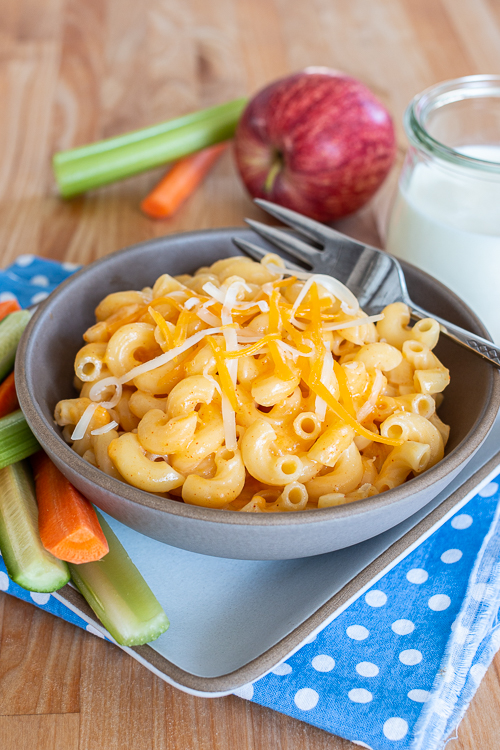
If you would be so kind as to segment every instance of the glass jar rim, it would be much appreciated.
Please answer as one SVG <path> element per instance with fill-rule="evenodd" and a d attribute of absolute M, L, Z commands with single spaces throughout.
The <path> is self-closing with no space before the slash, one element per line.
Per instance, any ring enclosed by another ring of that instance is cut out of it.
<path fill-rule="evenodd" d="M 500 75 L 472 75 L 446 81 L 430 87 L 414 97 L 407 108 L 404 117 L 404 126 L 409 141 L 416 147 L 432 156 L 438 157 L 450 163 L 484 172 L 500 174 L 500 163 L 480 159 L 466 155 L 442 143 L 430 135 L 423 124 L 427 115 L 438 108 L 452 103 L 466 99 L 494 97 L 500 99 Z"/>

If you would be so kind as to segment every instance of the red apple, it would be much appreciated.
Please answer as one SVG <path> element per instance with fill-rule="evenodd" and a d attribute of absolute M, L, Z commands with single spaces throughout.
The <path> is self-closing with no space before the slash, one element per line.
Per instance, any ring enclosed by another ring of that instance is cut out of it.
<path fill-rule="evenodd" d="M 319 221 L 328 222 L 354 212 L 367 202 L 385 179 L 394 161 L 396 146 L 392 120 L 386 109 L 367 87 L 357 80 L 342 73 L 324 68 L 310 68 L 272 83 L 255 95 L 244 110 L 235 134 L 235 155 L 240 174 L 251 196 L 264 198 L 295 210 Z"/>

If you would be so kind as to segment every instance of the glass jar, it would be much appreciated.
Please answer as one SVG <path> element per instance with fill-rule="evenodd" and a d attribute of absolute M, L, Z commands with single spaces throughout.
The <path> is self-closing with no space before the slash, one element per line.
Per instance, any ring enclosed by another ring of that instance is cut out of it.
<path fill-rule="evenodd" d="M 482 319 L 496 343 L 500 344 L 500 75 L 463 77 L 434 86 L 415 97 L 405 112 L 404 125 L 410 144 L 399 182 L 399 188 L 388 226 L 387 251 L 419 267 L 435 277 L 459 295 Z"/>

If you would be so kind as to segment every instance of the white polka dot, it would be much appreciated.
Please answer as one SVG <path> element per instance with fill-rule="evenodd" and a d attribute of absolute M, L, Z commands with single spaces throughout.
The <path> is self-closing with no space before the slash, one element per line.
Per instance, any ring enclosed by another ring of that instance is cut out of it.
<path fill-rule="evenodd" d="M 330 655 L 321 654 L 314 657 L 311 663 L 314 669 L 319 672 L 328 672 L 332 670 L 335 666 L 335 661 Z"/>
<path fill-rule="evenodd" d="M 406 576 L 407 580 L 411 583 L 416 584 L 421 584 L 427 581 L 428 577 L 428 573 L 424 570 L 419 568 L 416 568 L 409 571 Z"/>
<path fill-rule="evenodd" d="M 235 690 L 233 694 L 243 699 L 249 700 L 253 699 L 254 689 L 252 684 L 247 684 Z"/>
<path fill-rule="evenodd" d="M 369 630 L 363 626 L 359 625 L 353 625 L 346 628 L 346 633 L 348 637 L 354 640 L 360 641 L 366 639 L 369 635 Z"/>
<path fill-rule="evenodd" d="M 4 291 L 0 293 L 0 302 L 4 302 L 13 300 L 17 301 L 17 299 L 16 295 L 11 292 L 5 291 Z"/>
<path fill-rule="evenodd" d="M 30 595 L 34 602 L 39 605 L 43 605 L 47 604 L 50 599 L 50 594 L 46 593 L 30 592 Z"/>
<path fill-rule="evenodd" d="M 368 677 L 373 677 L 379 675 L 379 668 L 374 663 L 368 662 L 361 662 L 356 665 L 356 670 L 361 676 Z"/>
<path fill-rule="evenodd" d="M 91 624 L 87 624 L 86 629 L 88 632 L 94 635 L 103 639 L 104 639 L 104 636 L 96 627 Z"/>
<path fill-rule="evenodd" d="M 406 635 L 411 633 L 414 631 L 415 627 L 414 623 L 409 620 L 405 619 L 401 619 L 394 622 L 391 626 L 392 631 L 399 635 Z"/>
<path fill-rule="evenodd" d="M 7 591 L 9 587 L 9 579 L 6 573 L 2 571 L 0 571 L 0 591 Z"/>
<path fill-rule="evenodd" d="M 398 717 L 392 717 L 386 721 L 383 726 L 383 732 L 387 739 L 395 741 L 399 740 L 406 736 L 408 730 L 408 726 L 407 722 L 403 719 Z"/>
<path fill-rule="evenodd" d="M 498 483 L 494 482 L 490 482 L 490 483 L 486 485 L 483 489 L 479 491 L 479 495 L 484 498 L 493 496 L 498 490 L 499 486 Z"/>
<path fill-rule="evenodd" d="M 408 666 L 413 666 L 421 662 L 423 657 L 421 651 L 414 649 L 403 650 L 399 655 L 399 660 L 404 664 Z"/>
<path fill-rule="evenodd" d="M 356 688 L 358 689 L 353 689 L 349 691 L 348 696 L 351 701 L 357 703 L 368 703 L 373 700 L 373 696 L 371 692 L 363 688 Z"/>
<path fill-rule="evenodd" d="M 492 645 L 496 646 L 497 650 L 500 646 L 500 628 L 497 626 L 493 632 L 493 634 L 491 637 L 491 641 Z"/>
<path fill-rule="evenodd" d="M 31 304 L 36 304 L 41 302 L 49 296 L 49 292 L 39 292 L 37 293 L 31 297 Z"/>
<path fill-rule="evenodd" d="M 30 281 L 31 285 L 45 286 L 49 286 L 50 282 L 47 276 L 43 275 L 35 275 Z"/>
<path fill-rule="evenodd" d="M 478 683 L 482 680 L 487 670 L 485 666 L 481 664 L 474 664 L 470 670 L 470 674 L 474 681 Z"/>
<path fill-rule="evenodd" d="M 304 641 L 304 645 L 307 644 L 309 644 L 315 641 L 317 636 L 316 634 L 312 634 Z"/>
<path fill-rule="evenodd" d="M 428 604 L 431 610 L 436 611 L 442 611 L 446 609 L 450 606 L 451 602 L 450 598 L 446 595 L 442 594 L 438 594 L 433 596 L 429 599 Z"/>
<path fill-rule="evenodd" d="M 274 674 L 278 676 L 282 676 L 290 674 L 292 672 L 292 668 L 288 663 L 284 663 L 278 665 L 270 671 Z"/>
<path fill-rule="evenodd" d="M 80 266 L 79 264 L 71 262 L 65 262 L 61 264 L 63 268 L 68 271 L 73 271 L 79 268 Z"/>
<path fill-rule="evenodd" d="M 365 595 L 365 600 L 368 605 L 372 607 L 380 607 L 385 605 L 387 601 L 387 597 L 385 593 L 379 590 L 371 590 Z"/>
<path fill-rule="evenodd" d="M 352 740 L 353 744 L 359 746 L 368 750 L 373 750 L 372 747 L 365 743 L 361 741 L 357 740 Z"/>
<path fill-rule="evenodd" d="M 17 257 L 15 264 L 19 266 L 24 267 L 25 267 L 29 265 L 34 261 L 35 257 L 34 255 L 30 254 L 22 254 Z"/>
<path fill-rule="evenodd" d="M 472 586 L 471 590 L 471 594 L 473 598 L 477 601 L 482 601 L 485 597 L 487 586 L 485 583 L 477 583 Z"/>
<path fill-rule="evenodd" d="M 454 563 L 458 561 L 462 558 L 463 554 L 461 550 L 457 549 L 449 549 L 442 554 L 440 559 L 443 563 L 450 564 Z"/>
<path fill-rule="evenodd" d="M 409 691 L 408 696 L 412 701 L 422 703 L 426 702 L 428 700 L 429 692 L 425 690 L 417 689 Z"/>
<path fill-rule="evenodd" d="M 319 694 L 314 690 L 310 688 L 302 688 L 295 693 L 294 701 L 297 707 L 301 710 L 307 711 L 313 709 L 317 705 L 319 698 Z"/>
<path fill-rule="evenodd" d="M 473 520 L 471 516 L 467 514 L 461 514 L 454 517 L 451 522 L 452 527 L 458 530 L 463 530 L 467 528 L 472 524 Z"/>

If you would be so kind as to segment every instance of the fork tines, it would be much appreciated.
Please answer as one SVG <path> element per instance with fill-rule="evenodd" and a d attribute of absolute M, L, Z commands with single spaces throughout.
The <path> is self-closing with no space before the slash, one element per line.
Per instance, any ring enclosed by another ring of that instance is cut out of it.
<path fill-rule="evenodd" d="M 245 219 L 246 223 L 257 233 L 272 244 L 289 254 L 293 257 L 303 262 L 309 267 L 313 265 L 314 258 L 320 251 L 312 247 L 290 233 L 251 219 Z"/>
<path fill-rule="evenodd" d="M 345 236 L 330 227 L 311 219 L 292 210 L 275 204 L 266 200 L 257 198 L 253 201 L 265 211 L 297 231 L 301 235 L 322 245 L 329 241 L 341 239 Z"/>
<path fill-rule="evenodd" d="M 242 251 L 258 262 L 261 262 L 265 256 L 269 254 L 270 251 L 241 238 L 236 237 L 232 237 L 232 242 Z M 287 269 L 295 271 L 303 271 L 305 267 L 300 267 L 292 262 L 286 261 L 285 264 Z"/>
<path fill-rule="evenodd" d="M 352 261 L 367 250 L 367 246 L 325 225 L 299 214 L 292 210 L 261 199 L 255 199 L 256 203 L 267 212 L 289 226 L 294 232 L 268 225 L 252 219 L 245 219 L 248 225 L 272 246 L 303 263 L 302 267 L 286 261 L 288 267 L 296 271 L 313 270 L 317 273 L 332 273 L 339 263 L 339 251 L 350 251 Z M 239 239 L 234 239 L 235 244 L 242 250 L 253 258 L 260 261 L 267 252 L 252 243 Z M 380 252 L 371 248 L 369 252 Z M 312 240 L 317 246 L 308 243 Z M 310 241 L 304 241 L 301 237 Z"/>

